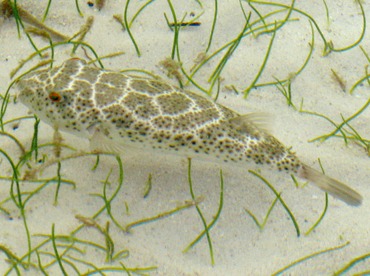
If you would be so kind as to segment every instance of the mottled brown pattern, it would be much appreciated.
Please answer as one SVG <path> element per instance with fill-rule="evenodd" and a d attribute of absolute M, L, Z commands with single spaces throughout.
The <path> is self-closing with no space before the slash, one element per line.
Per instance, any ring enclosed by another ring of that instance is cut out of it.
<path fill-rule="evenodd" d="M 96 83 L 98 80 L 99 75 L 100 71 L 100 69 L 92 67 L 85 67 L 76 77 L 81 80 L 84 80 L 90 83 Z"/>
<path fill-rule="evenodd" d="M 90 99 L 92 98 L 93 94 L 92 85 L 88 82 L 85 80 L 77 80 L 73 82 L 73 86 L 71 87 L 75 90 L 73 91 L 78 91 L 81 98 Z"/>
<path fill-rule="evenodd" d="M 27 104 L 37 113 L 42 115 L 48 123 L 58 126 L 78 135 L 92 135 L 86 130 L 93 125 L 104 125 L 104 129 L 109 133 L 109 138 L 118 140 L 125 144 L 130 143 L 167 151 L 176 151 L 184 155 L 193 155 L 212 156 L 225 162 L 232 161 L 237 162 L 251 160 L 258 164 L 275 164 L 279 170 L 285 170 L 295 172 L 299 169 L 300 163 L 296 157 L 276 139 L 253 124 L 247 121 L 231 110 L 215 103 L 210 99 L 168 84 L 160 80 L 127 75 L 122 73 L 103 70 L 93 67 L 78 59 L 67 60 L 61 67 L 54 68 L 48 71 L 44 69 L 30 74 L 28 80 L 25 76 L 20 83 L 22 100 Z M 60 93 L 61 97 L 60 102 L 51 102 L 48 96 L 49 92 Z M 234 118 L 241 118 L 233 122 Z"/>
<path fill-rule="evenodd" d="M 166 92 L 172 92 L 174 89 L 175 88 L 163 82 L 156 80 L 148 80 L 149 85 L 153 87 L 157 90 L 161 92 L 161 93 Z"/>
<path fill-rule="evenodd" d="M 121 90 L 117 88 L 110 86 L 106 84 L 96 83 L 94 87 L 95 95 L 95 101 L 97 106 L 101 108 L 102 107 L 118 102 L 118 101 L 122 94 Z"/>
<path fill-rule="evenodd" d="M 162 92 L 162 91 L 154 86 L 149 85 L 149 81 L 148 80 L 144 80 L 141 79 L 137 80 L 131 80 L 130 82 L 130 86 L 133 91 L 139 91 L 137 92 L 147 93 L 151 95 L 155 95 L 163 93 Z"/>
<path fill-rule="evenodd" d="M 103 74 L 100 74 L 99 77 L 99 82 L 111 85 L 113 87 L 121 89 L 125 88 L 129 79 L 126 75 L 115 72 L 107 72 Z M 100 72 L 102 71 L 100 70 L 99 70 Z"/>
<path fill-rule="evenodd" d="M 83 69 L 86 64 L 86 61 L 82 61 L 79 59 L 72 58 L 72 59 L 67 60 L 60 68 L 60 74 L 62 74 L 68 76 L 74 76 L 79 70 Z"/>
<path fill-rule="evenodd" d="M 175 115 L 188 113 L 189 110 L 190 112 L 190 108 L 192 105 L 193 101 L 190 99 L 184 94 L 182 94 L 178 92 L 168 94 L 160 95 L 156 97 L 156 101 L 158 104 L 160 109 L 164 115 Z"/>
<path fill-rule="evenodd" d="M 66 89 L 68 88 L 68 84 L 72 81 L 72 77 L 68 75 L 62 74 L 57 74 L 53 81 L 54 81 L 54 90 L 61 90 Z"/>

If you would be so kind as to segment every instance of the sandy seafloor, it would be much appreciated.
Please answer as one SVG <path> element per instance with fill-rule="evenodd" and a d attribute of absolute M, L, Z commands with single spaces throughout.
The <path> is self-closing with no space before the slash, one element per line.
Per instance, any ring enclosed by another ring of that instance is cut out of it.
<path fill-rule="evenodd" d="M 351 207 L 329 196 L 329 205 L 325 217 L 316 229 L 308 235 L 303 235 L 318 219 L 325 205 L 325 193 L 311 185 L 297 189 L 289 175 L 267 168 L 247 164 L 239 166 L 193 160 L 192 177 L 195 195 L 205 198 L 199 205 L 207 222 L 211 222 L 219 207 L 220 183 L 219 168 L 223 169 L 224 185 L 223 209 L 217 222 L 210 231 L 214 254 L 215 264 L 211 265 L 208 244 L 205 237 L 186 253 L 181 252 L 205 229 L 195 208 L 184 210 L 169 217 L 133 228 L 129 235 L 117 228 L 105 212 L 96 219 L 97 223 L 103 227 L 110 221 L 110 234 L 115 245 L 115 253 L 127 248 L 130 257 L 119 260 L 127 267 L 158 267 L 148 275 L 269 275 L 299 259 L 323 250 L 350 243 L 343 248 L 313 257 L 290 268 L 283 275 L 331 275 L 359 256 L 370 253 L 370 195 L 369 176 L 370 160 L 363 147 L 350 142 L 347 147 L 342 139 L 332 138 L 322 143 L 308 140 L 333 131 L 333 126 L 323 118 L 301 113 L 288 106 L 285 99 L 275 86 L 267 86 L 252 90 L 247 100 L 226 88 L 232 85 L 241 90 L 249 86 L 259 70 L 271 38 L 270 34 L 257 37 L 248 36 L 243 39 L 223 70 L 219 102 L 242 114 L 263 111 L 272 117 L 272 133 L 287 146 L 291 146 L 305 163 L 317 168 L 319 157 L 327 174 L 351 186 L 363 195 L 364 201 L 360 207 Z M 52 1 L 46 24 L 67 35 L 75 34 L 90 15 L 95 17 L 94 25 L 84 39 L 102 56 L 124 50 L 124 55 L 104 60 L 104 67 L 117 70 L 136 68 L 148 70 L 177 85 L 177 80 L 168 78 L 158 64 L 171 55 L 174 34 L 165 23 L 164 12 L 172 20 L 168 1 L 156 0 L 142 11 L 130 28 L 142 53 L 138 58 L 129 36 L 113 18 L 113 14 L 123 14 L 126 1 L 109 1 L 101 11 L 88 7 L 86 1 L 79 1 L 84 18 L 79 16 L 72 0 Z M 97 171 L 90 171 L 96 159 L 92 156 L 62 162 L 61 177 L 76 182 L 76 189 L 64 184 L 60 187 L 57 206 L 53 204 L 57 184 L 50 184 L 27 202 L 25 209 L 32 247 L 37 246 L 42 239 L 35 234 L 50 234 L 55 223 L 55 235 L 68 235 L 81 224 L 74 216 L 92 217 L 104 204 L 101 198 L 92 196 L 97 193 L 102 194 L 104 181 L 112 169 L 107 190 L 109 195 L 117 188 L 118 170 L 114 157 L 102 157 Z M 366 81 L 350 95 L 348 91 L 356 81 L 365 76 L 366 67 L 369 63 L 358 45 L 346 52 L 334 52 L 323 58 L 323 42 L 316 29 L 314 51 L 307 66 L 292 82 L 292 101 L 298 108 L 303 101 L 303 109 L 326 115 L 337 123 L 341 122 L 341 114 L 346 118 L 352 115 L 369 100 L 370 90 Z M 186 158 L 133 151 L 122 156 L 124 174 L 123 186 L 111 205 L 111 212 L 122 225 L 144 218 L 152 217 L 181 205 L 190 199 Z M 310 50 L 311 30 L 308 18 L 294 11 L 290 22 L 278 31 L 266 67 L 257 84 L 283 79 L 300 68 Z M 328 25 L 323 1 L 297 1 L 296 7 L 312 16 L 320 27 L 325 38 L 340 49 L 355 42 L 361 36 L 362 20 L 359 6 L 353 1 L 328 1 L 328 5 L 330 20 Z M 10 83 L 9 72 L 34 51 L 23 32 L 18 39 L 15 20 L 0 18 L 0 91 L 3 96 Z M 0 203 L 10 214 L 0 213 L 0 244 L 18 256 L 23 256 L 28 251 L 24 223 L 13 201 L 4 202 L 10 195 L 10 180 L 0 180 Z M 203 15 L 198 20 L 202 24 L 180 30 L 179 45 L 183 66 L 188 72 L 194 64 L 194 59 L 206 49 L 214 13 L 214 1 L 203 1 Z M 209 54 L 238 36 L 244 25 L 244 18 L 238 0 L 219 1 L 217 22 Z M 263 230 L 259 230 L 244 209 L 250 210 L 261 221 L 276 197 L 259 179 L 248 173 L 248 169 L 257 170 L 274 185 L 294 215 L 302 233 L 298 238 L 293 223 L 280 203 L 275 206 Z M 105 263 L 105 254 L 86 245 L 78 245 L 86 253 L 71 252 L 67 254 L 94 264 L 98 267 L 120 267 L 119 262 Z M 33 120 L 21 120 L 17 128 L 12 124 L 5 125 L 5 131 L 15 136 L 29 149 L 33 133 Z M 368 108 L 350 124 L 366 139 L 370 139 L 370 109 Z M 199 15 L 202 9 L 196 1 L 173 1 L 178 18 L 182 18 L 185 13 Z M 48 1 L 17 1 L 38 19 L 42 17 Z M 221 55 L 209 63 L 193 78 L 205 87 L 209 87 L 208 79 L 220 59 Z M 0 147 L 16 162 L 21 154 L 12 139 L 0 135 Z M 97 230 L 90 227 L 79 232 L 75 237 L 105 245 L 104 236 Z M 10 103 L 3 121 L 27 115 L 27 109 L 20 104 Z M 81 150 L 89 150 L 88 141 L 63 133 L 64 142 Z M 53 132 L 50 127 L 41 123 L 39 129 L 39 144 L 52 142 Z M 370 260 L 365 260 L 348 269 L 343 275 L 352 275 L 370 270 Z M 55 63 L 59 64 L 70 56 L 71 46 L 62 46 L 55 49 Z M 11 176 L 11 171 L 4 155 L 0 155 L 1 176 Z M 54 252 L 51 243 L 39 250 L 42 265 L 53 259 L 46 258 L 45 252 Z M 9 269 L 8 257 L 0 251 L 0 275 Z M 146 1 L 131 1 L 128 14 L 129 19 Z M 331 69 L 335 70 L 346 82 L 345 93 L 333 77 Z M 152 174 L 152 189 L 147 198 L 142 198 L 149 173 Z M 370 36 L 368 31 L 360 44 L 366 52 L 370 53 Z M 60 267 L 56 263 L 45 271 L 50 275 L 63 275 Z M 55 165 L 45 170 L 40 178 L 54 177 L 56 170 Z M 63 255 L 66 260 L 74 263 L 81 273 L 86 273 L 89 268 Z M 21 182 L 22 191 L 34 190 L 40 184 Z M 20 271 L 21 275 L 41 275 L 41 271 L 32 268 Z M 62 263 L 68 275 L 78 274 L 66 261 Z M 49 160 L 53 158 L 52 148 L 40 149 L 40 155 L 46 154 Z M 39 38 L 33 38 L 38 47 L 46 46 L 47 42 Z M 370 4 L 364 0 L 363 7 L 366 14 L 370 16 Z M 270 9 L 255 4 L 263 15 Z M 75 56 L 87 58 L 81 48 Z M 246 2 L 241 2 L 247 13 L 251 11 Z M 38 63 L 39 59 L 35 58 L 25 69 Z M 31 260 L 37 265 L 37 257 L 34 253 Z M 188 90 L 200 91 L 189 84 Z M 252 22 L 259 17 L 252 12 Z M 285 12 L 274 18 L 282 20 Z M 64 248 L 58 246 L 60 255 Z"/>

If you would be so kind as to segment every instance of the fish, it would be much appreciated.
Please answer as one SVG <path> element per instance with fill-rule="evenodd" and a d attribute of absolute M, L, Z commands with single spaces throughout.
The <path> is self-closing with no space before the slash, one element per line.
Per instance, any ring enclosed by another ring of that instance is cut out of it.
<path fill-rule="evenodd" d="M 91 150 L 98 152 L 124 153 L 125 148 L 145 150 L 162 153 L 172 153 L 183 157 L 203 159 L 215 162 L 228 162 L 235 163 L 244 167 L 251 163 L 267 165 L 280 171 L 284 171 L 308 181 L 324 191 L 352 206 L 360 206 L 363 198 L 358 192 L 346 185 L 301 162 L 294 152 L 269 133 L 262 114 L 252 113 L 242 115 L 202 95 L 177 87 L 159 79 L 127 74 L 120 72 L 98 68 L 79 58 L 72 58 L 53 68 L 40 69 L 27 73 L 17 81 L 18 99 L 43 121 L 56 129 L 89 139 Z"/>

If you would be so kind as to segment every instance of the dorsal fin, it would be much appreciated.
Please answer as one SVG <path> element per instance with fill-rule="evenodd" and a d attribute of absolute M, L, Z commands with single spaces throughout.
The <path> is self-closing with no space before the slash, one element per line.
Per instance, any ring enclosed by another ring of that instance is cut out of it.
<path fill-rule="evenodd" d="M 270 133 L 271 127 L 271 118 L 268 114 L 260 112 L 255 112 L 257 113 L 251 113 L 243 115 L 230 119 L 229 122 L 237 129 L 243 132 L 251 133 L 252 134 L 257 132 Z"/>

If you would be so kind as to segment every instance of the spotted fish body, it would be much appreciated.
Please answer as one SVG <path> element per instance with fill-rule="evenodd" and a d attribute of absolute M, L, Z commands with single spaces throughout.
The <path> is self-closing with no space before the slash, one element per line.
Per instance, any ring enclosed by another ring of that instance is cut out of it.
<path fill-rule="evenodd" d="M 251 161 L 257 164 L 268 164 L 274 166 L 279 170 L 289 172 L 311 181 L 324 190 L 352 205 L 361 205 L 362 198 L 358 193 L 345 185 L 303 164 L 292 152 L 260 126 L 252 115 L 241 115 L 204 97 L 168 84 L 160 80 L 145 78 L 97 68 L 80 59 L 73 58 L 65 62 L 59 67 L 35 71 L 24 76 L 18 83 L 19 99 L 44 121 L 56 128 L 90 139 L 93 149 L 98 150 L 120 152 L 121 147 L 127 147 L 177 153 L 182 156 L 193 157 L 244 164 Z"/>

